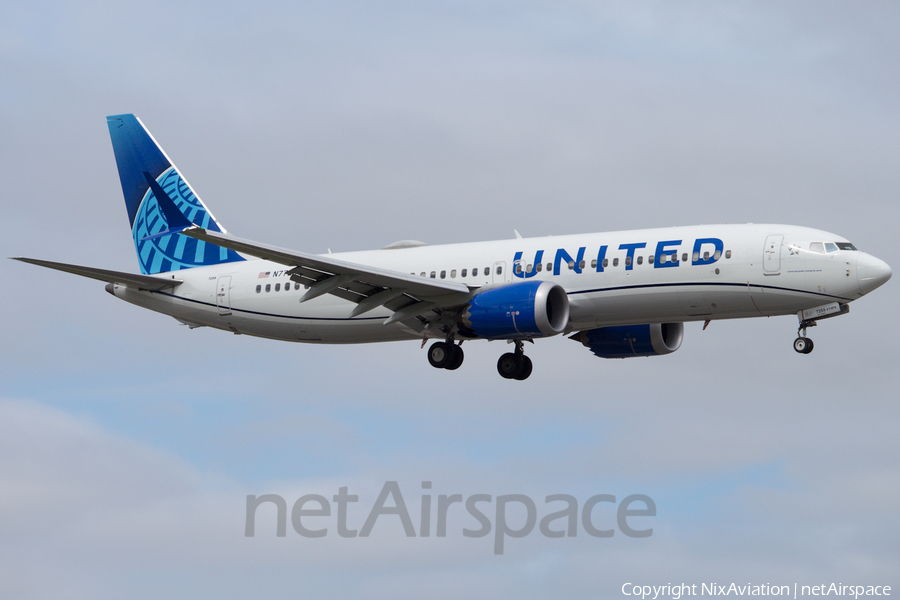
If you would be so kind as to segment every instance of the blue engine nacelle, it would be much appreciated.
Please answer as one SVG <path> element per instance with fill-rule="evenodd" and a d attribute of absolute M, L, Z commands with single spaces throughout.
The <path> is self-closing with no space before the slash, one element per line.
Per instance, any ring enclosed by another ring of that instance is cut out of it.
<path fill-rule="evenodd" d="M 610 358 L 644 357 L 668 354 L 677 350 L 682 344 L 684 329 L 683 323 L 669 323 L 665 324 L 652 324 L 606 327 L 579 332 L 570 338 L 581 342 L 599 357 Z"/>
<path fill-rule="evenodd" d="M 462 315 L 461 333 L 466 336 L 487 339 L 518 339 L 551 336 L 561 333 L 567 326 L 569 319 L 569 306 L 568 297 L 563 287 L 556 283 L 545 281 L 541 282 L 529 281 L 492 288 L 476 294 L 469 303 Z"/>

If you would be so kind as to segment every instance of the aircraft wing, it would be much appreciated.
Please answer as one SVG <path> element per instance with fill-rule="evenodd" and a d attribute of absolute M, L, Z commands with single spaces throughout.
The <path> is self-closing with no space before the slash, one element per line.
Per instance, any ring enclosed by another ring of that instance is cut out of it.
<path fill-rule="evenodd" d="M 395 312 L 384 324 L 415 318 L 434 309 L 456 308 L 464 305 L 471 297 L 469 287 L 462 283 L 439 280 L 338 260 L 325 255 L 309 254 L 245 240 L 194 225 L 179 232 L 184 235 L 289 267 L 288 273 L 292 280 L 310 286 L 301 302 L 329 293 L 358 304 L 350 316 L 355 317 L 382 305 Z"/>
<path fill-rule="evenodd" d="M 133 274 L 96 268 L 21 257 L 11 257 L 15 260 L 66 272 L 110 283 L 118 283 L 152 291 L 156 291 L 181 284 L 183 281 L 174 277 L 166 278 L 155 276 Z"/>

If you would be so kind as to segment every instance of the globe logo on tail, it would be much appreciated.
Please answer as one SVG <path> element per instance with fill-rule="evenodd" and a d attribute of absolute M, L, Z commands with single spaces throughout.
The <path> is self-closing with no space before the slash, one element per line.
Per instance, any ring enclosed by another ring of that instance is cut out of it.
<path fill-rule="evenodd" d="M 178 234 L 168 235 L 148 240 L 143 239 L 166 230 L 167 223 L 152 190 L 148 188 L 138 210 L 133 227 L 133 236 L 142 274 L 153 274 L 195 267 L 212 265 L 243 260 L 238 254 L 230 250 Z M 211 231 L 222 231 L 218 225 L 175 168 L 171 166 L 156 179 L 158 183 L 189 221 Z"/>

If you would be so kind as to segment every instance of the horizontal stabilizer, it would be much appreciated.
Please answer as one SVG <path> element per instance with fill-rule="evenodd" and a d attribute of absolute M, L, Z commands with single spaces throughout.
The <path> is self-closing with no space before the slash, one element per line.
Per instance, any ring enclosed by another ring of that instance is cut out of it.
<path fill-rule="evenodd" d="M 183 281 L 178 279 L 132 274 L 96 268 L 21 257 L 11 257 L 15 260 L 70 273 L 110 283 L 117 283 L 152 291 L 156 291 L 181 284 Z"/>

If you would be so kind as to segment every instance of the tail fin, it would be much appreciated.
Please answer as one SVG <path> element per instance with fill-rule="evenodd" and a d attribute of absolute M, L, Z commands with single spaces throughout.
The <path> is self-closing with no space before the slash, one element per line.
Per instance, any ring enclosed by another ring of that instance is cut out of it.
<path fill-rule="evenodd" d="M 182 235 L 174 234 L 146 239 L 167 229 L 168 225 L 145 174 L 149 174 L 175 203 L 188 220 L 208 230 L 225 232 L 136 116 L 130 114 L 106 117 L 139 262 L 143 274 L 154 274 L 189 268 L 244 260 L 236 252 Z"/>

